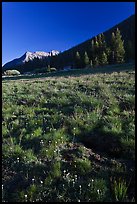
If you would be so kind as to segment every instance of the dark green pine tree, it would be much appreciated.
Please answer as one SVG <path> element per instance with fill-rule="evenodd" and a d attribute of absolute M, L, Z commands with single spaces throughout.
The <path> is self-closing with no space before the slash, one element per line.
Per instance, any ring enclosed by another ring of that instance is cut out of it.
<path fill-rule="evenodd" d="M 122 37 L 119 29 L 117 28 L 116 32 L 114 33 L 116 34 L 112 33 L 111 44 L 111 58 L 113 63 L 123 63 L 124 61 L 125 53 L 124 44 L 124 40 L 123 42 Z"/>
<path fill-rule="evenodd" d="M 98 56 L 99 64 L 102 65 L 108 64 L 109 49 L 106 42 L 104 34 L 102 33 L 103 34 L 99 34 L 98 37 L 98 46 L 99 44 L 98 49 Z"/>
<path fill-rule="evenodd" d="M 98 48 L 97 51 L 96 56 L 98 56 L 99 64 L 102 65 L 102 60 L 103 46 L 102 37 L 100 33 L 97 37 L 98 44 Z"/>
<path fill-rule="evenodd" d="M 92 54 L 91 57 L 93 60 L 93 65 L 96 66 L 96 63 L 98 67 L 99 63 L 99 59 L 98 61 L 99 51 L 99 44 L 98 39 L 96 36 L 95 39 L 91 41 L 92 50 Z"/>
<path fill-rule="evenodd" d="M 104 51 L 101 55 L 100 60 L 100 64 L 103 65 L 107 65 L 108 63 L 108 58 L 106 53 Z"/>
<path fill-rule="evenodd" d="M 90 68 L 93 68 L 93 60 L 91 58 L 90 63 Z"/>
<path fill-rule="evenodd" d="M 94 52 L 95 46 L 94 41 L 93 39 L 91 42 L 91 49 L 92 55 Z"/>
<path fill-rule="evenodd" d="M 116 46 L 115 45 L 115 34 L 113 31 L 111 35 L 110 49 L 109 62 L 110 64 L 114 64 L 116 62 L 115 55 Z"/>
<path fill-rule="evenodd" d="M 105 52 L 108 57 L 110 53 L 110 50 L 106 42 L 104 34 L 102 32 L 101 36 L 102 44 L 102 52 Z"/>
<path fill-rule="evenodd" d="M 84 65 L 85 67 L 89 65 L 90 63 L 90 62 L 87 52 L 85 50 L 84 55 Z"/>
<path fill-rule="evenodd" d="M 90 52 L 90 59 L 94 59 L 95 57 L 95 43 L 93 39 L 92 39 L 91 43 Z"/>
<path fill-rule="evenodd" d="M 97 37 L 95 37 L 94 46 L 94 50 L 95 56 L 98 56 L 99 52 L 99 45 Z"/>
<path fill-rule="evenodd" d="M 116 63 L 123 63 L 124 62 L 125 52 L 124 45 L 124 41 L 122 40 L 122 36 L 119 29 L 117 28 L 115 37 L 116 43 L 116 50 L 115 54 L 116 58 Z"/>
<path fill-rule="evenodd" d="M 75 67 L 77 68 L 81 68 L 82 64 L 81 66 L 81 57 L 79 52 L 77 50 L 76 54 Z"/>
<path fill-rule="evenodd" d="M 94 62 L 94 67 L 95 67 L 99 66 L 99 62 L 98 57 L 95 57 Z"/>
<path fill-rule="evenodd" d="M 103 45 L 103 41 L 102 36 L 103 35 L 99 34 L 97 39 L 98 43 L 98 46 L 100 49 L 101 50 L 103 46 L 101 45 Z"/>

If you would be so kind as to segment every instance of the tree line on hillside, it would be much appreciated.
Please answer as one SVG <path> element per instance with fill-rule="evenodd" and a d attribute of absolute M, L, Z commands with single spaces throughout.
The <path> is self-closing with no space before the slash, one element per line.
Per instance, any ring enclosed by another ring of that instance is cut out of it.
<path fill-rule="evenodd" d="M 120 31 L 118 28 L 113 32 L 111 34 L 111 38 L 109 42 L 106 41 L 106 36 L 102 33 L 95 37 L 90 40 L 90 42 L 89 46 L 85 47 L 82 51 L 76 50 L 67 51 L 59 54 L 60 55 L 51 56 L 40 60 L 36 58 L 32 61 L 26 62 L 25 65 L 26 69 L 31 72 L 35 70 L 36 73 L 43 72 L 43 73 L 51 71 L 50 70 L 50 68 L 55 68 L 59 70 L 63 69 L 65 66 L 69 66 L 74 69 L 75 68 L 81 68 L 79 69 L 91 67 L 92 68 L 100 66 L 123 63 L 125 62 L 129 62 L 130 60 L 134 60 L 134 51 L 133 46 L 131 41 L 128 41 L 125 48 L 125 44 Z M 24 69 L 22 65 L 22 67 L 19 68 L 22 73 Z"/>
<path fill-rule="evenodd" d="M 74 68 L 94 67 L 101 66 L 109 64 L 117 64 L 127 62 L 126 56 L 126 52 L 124 46 L 124 40 L 122 40 L 122 36 L 119 29 L 117 28 L 116 32 L 112 32 L 111 39 L 109 43 L 109 44 L 106 42 L 104 34 L 100 34 L 93 39 L 92 39 L 89 47 L 82 52 L 78 51 L 74 52 L 67 52 L 62 53 L 57 56 L 51 57 L 50 62 L 49 60 L 51 67 L 63 68 L 63 67 L 68 65 Z M 132 51 L 132 46 L 130 43 L 129 53 L 131 49 Z M 131 55 L 130 58 L 132 58 Z"/>
<path fill-rule="evenodd" d="M 125 20 L 120 23 L 112 28 L 104 32 L 103 36 L 104 35 L 106 43 L 108 48 L 112 49 L 112 33 L 116 34 L 117 27 L 120 31 L 122 41 L 123 39 L 123 44 L 125 52 L 124 57 L 124 61 L 127 63 L 135 60 L 135 15 L 132 15 L 132 16 Z M 90 60 L 92 60 L 91 65 L 94 60 L 98 65 L 98 55 L 96 59 L 92 57 L 91 46 L 91 42 L 96 41 L 96 38 L 100 37 L 98 36 L 97 36 L 82 43 L 68 50 L 63 53 L 63 57 L 64 59 L 69 58 L 70 54 L 72 60 L 72 55 L 74 56 L 73 59 L 75 58 L 77 50 L 79 53 L 81 58 L 83 59 L 86 51 L 88 56 Z M 113 51 L 110 56 L 108 52 L 108 64 L 114 64 L 116 63 L 115 60 L 111 60 L 111 57 L 113 57 Z M 105 54 L 102 55 L 104 55 L 103 57 L 105 58 Z M 63 65 L 63 62 L 62 63 Z"/>

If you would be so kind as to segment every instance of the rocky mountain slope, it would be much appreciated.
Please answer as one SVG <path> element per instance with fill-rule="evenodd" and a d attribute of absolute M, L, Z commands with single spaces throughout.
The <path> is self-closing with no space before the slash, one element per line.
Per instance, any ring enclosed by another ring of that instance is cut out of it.
<path fill-rule="evenodd" d="M 31 52 L 28 51 L 23 55 L 19 58 L 13 60 L 7 63 L 2 67 L 5 68 L 9 68 L 14 67 L 25 64 L 26 62 L 33 61 L 35 59 L 42 59 L 46 58 L 50 56 L 54 56 L 59 54 L 59 51 L 53 50 L 50 52 L 45 52 L 41 51 Z"/>

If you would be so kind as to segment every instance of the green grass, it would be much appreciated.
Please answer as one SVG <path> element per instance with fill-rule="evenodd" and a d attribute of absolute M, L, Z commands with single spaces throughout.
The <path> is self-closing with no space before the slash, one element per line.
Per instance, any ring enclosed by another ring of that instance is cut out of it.
<path fill-rule="evenodd" d="M 83 201 L 88 202 L 111 202 L 130 201 L 134 202 L 135 194 L 135 174 L 134 170 L 135 154 L 135 71 L 131 70 L 127 71 L 122 70 L 118 72 L 89 74 L 84 71 L 82 75 L 78 76 L 75 75 L 66 77 L 62 76 L 51 77 L 29 80 L 4 80 L 2 84 L 2 169 L 2 181 L 3 187 L 2 191 L 3 201 L 12 202 L 33 202 L 31 201 L 40 202 L 79 202 Z"/>

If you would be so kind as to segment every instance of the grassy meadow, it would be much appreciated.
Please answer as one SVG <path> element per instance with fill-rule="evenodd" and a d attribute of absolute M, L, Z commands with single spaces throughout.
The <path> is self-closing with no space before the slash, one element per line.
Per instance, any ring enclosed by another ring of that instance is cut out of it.
<path fill-rule="evenodd" d="M 3 80 L 2 85 L 2 201 L 9 202 L 94 202 L 135 202 L 135 70 L 104 73 L 87 74 L 76 76 L 56 76 L 41 78 L 13 80 Z"/>

